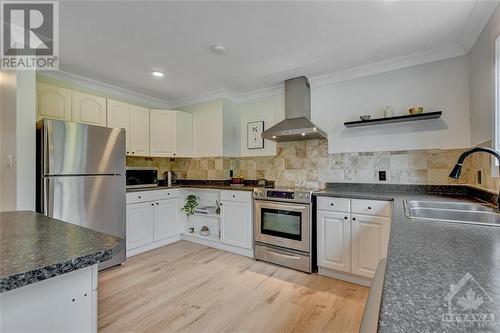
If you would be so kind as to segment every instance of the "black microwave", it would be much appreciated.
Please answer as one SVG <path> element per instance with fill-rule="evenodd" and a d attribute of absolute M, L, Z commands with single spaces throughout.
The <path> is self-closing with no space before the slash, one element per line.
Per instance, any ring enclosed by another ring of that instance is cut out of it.
<path fill-rule="evenodd" d="M 153 187 L 158 186 L 158 168 L 132 167 L 127 167 L 126 172 L 126 184 L 127 188 L 138 188 Z"/>

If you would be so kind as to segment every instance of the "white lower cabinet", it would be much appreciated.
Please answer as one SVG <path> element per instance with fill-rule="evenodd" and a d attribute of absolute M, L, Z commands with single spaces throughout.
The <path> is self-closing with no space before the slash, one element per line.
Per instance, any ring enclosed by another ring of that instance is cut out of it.
<path fill-rule="evenodd" d="M 240 202 L 222 201 L 221 212 L 221 241 L 224 243 L 249 249 L 252 249 L 253 245 L 252 228 L 253 223 L 252 218 L 252 207 L 250 203 L 244 202 Z"/>
<path fill-rule="evenodd" d="M 1 311 L 0 322 L 0 332 L 87 332 L 92 333 L 97 332 L 97 316 L 98 312 L 97 303 L 97 264 L 93 265 L 14 289 L 0 294 L 0 307 Z"/>
<path fill-rule="evenodd" d="M 351 235 L 352 269 L 353 274 L 372 278 L 374 275 L 379 262 L 383 258 L 385 258 L 387 254 L 390 220 L 388 217 L 386 217 L 352 214 Z"/>
<path fill-rule="evenodd" d="M 317 227 L 318 231 L 317 246 L 318 246 L 317 257 L 318 266 L 329 268 L 345 272 L 351 272 L 351 225 L 348 213 L 319 211 L 317 215 Z"/>
<path fill-rule="evenodd" d="M 346 199 L 342 198 L 330 198 L 318 197 L 317 224 L 317 261 L 319 274 L 325 275 L 369 286 L 380 260 L 386 257 L 387 253 L 391 219 L 390 220 L 391 203 L 387 201 Z M 356 213 L 359 211 L 374 213 L 373 215 Z M 336 211 L 340 206 L 342 211 Z"/>
<path fill-rule="evenodd" d="M 127 256 L 135 255 L 178 240 L 179 238 L 178 216 L 179 210 L 179 189 L 165 190 L 127 193 L 127 209 L 126 234 Z"/>
<path fill-rule="evenodd" d="M 139 203 L 127 205 L 126 241 L 127 249 L 132 249 L 149 244 L 154 240 L 154 204 L 150 202 L 146 202 L 144 203 Z"/>
<path fill-rule="evenodd" d="M 175 236 L 179 234 L 179 229 L 177 223 L 178 218 L 177 217 L 179 210 L 179 203 L 177 199 L 167 199 L 165 200 L 160 200 L 155 203 L 154 222 L 154 240 L 157 241 L 165 239 L 169 237 Z"/>

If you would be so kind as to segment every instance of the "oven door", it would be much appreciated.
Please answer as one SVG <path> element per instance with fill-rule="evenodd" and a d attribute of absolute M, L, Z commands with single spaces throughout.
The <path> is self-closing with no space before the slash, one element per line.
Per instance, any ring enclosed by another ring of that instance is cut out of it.
<path fill-rule="evenodd" d="M 310 205 L 306 204 L 287 203 L 279 202 L 255 200 L 255 241 L 263 243 L 283 247 L 305 252 L 310 252 L 311 217 Z"/>

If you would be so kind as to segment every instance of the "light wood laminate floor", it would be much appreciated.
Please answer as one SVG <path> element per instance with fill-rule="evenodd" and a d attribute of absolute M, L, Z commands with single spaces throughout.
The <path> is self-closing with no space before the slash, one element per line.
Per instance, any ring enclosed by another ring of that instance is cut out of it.
<path fill-rule="evenodd" d="M 98 324 L 100 332 L 358 332 L 359 326 L 368 292 L 368 288 L 313 274 L 307 274 L 185 241 L 181 241 L 158 249 L 129 258 L 123 266 L 99 273 L 99 308 Z"/>

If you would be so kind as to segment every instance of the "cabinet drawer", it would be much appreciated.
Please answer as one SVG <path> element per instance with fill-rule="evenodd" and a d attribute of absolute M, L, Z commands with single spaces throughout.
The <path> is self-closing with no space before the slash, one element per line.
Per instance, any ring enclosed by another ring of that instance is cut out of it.
<path fill-rule="evenodd" d="M 178 198 L 180 193 L 179 189 L 170 189 L 166 190 L 157 190 L 153 191 L 154 193 L 154 200 L 160 200 L 174 198 Z"/>
<path fill-rule="evenodd" d="M 353 199 L 351 205 L 352 203 L 352 213 L 369 215 L 384 216 L 390 216 L 391 210 L 391 201 L 369 200 L 363 200 Z"/>
<path fill-rule="evenodd" d="M 143 192 L 132 192 L 126 193 L 126 203 L 128 204 L 146 202 L 150 201 L 154 201 L 154 191 L 145 191 Z"/>
<path fill-rule="evenodd" d="M 241 202 L 250 203 L 252 199 L 252 192 L 246 191 L 232 191 L 225 190 L 221 191 L 221 201 L 230 201 Z"/>
<path fill-rule="evenodd" d="M 318 197 L 317 200 L 317 209 L 320 210 L 335 211 L 346 212 L 350 212 L 350 199 L 343 198 L 323 197 Z"/>

